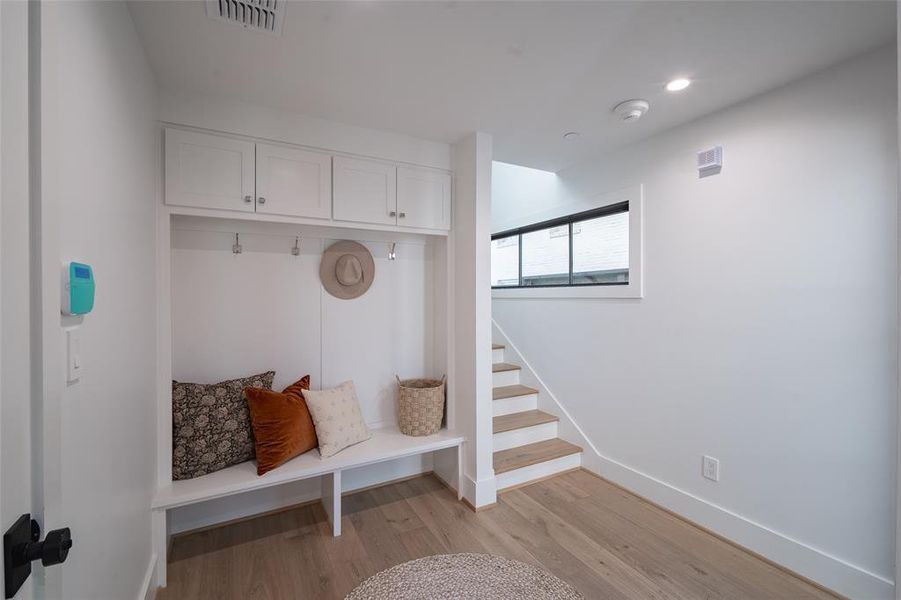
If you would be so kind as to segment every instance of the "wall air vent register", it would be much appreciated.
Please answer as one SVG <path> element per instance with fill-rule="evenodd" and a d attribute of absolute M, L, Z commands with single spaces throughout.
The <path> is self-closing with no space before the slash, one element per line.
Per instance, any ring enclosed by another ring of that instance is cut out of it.
<path fill-rule="evenodd" d="M 723 146 L 716 146 L 697 153 L 697 169 L 701 178 L 720 173 L 723 165 Z"/>
<path fill-rule="evenodd" d="M 211 18 L 228 22 L 241 26 L 247 29 L 259 31 L 281 36 L 287 0 L 206 0 L 207 14 Z"/>

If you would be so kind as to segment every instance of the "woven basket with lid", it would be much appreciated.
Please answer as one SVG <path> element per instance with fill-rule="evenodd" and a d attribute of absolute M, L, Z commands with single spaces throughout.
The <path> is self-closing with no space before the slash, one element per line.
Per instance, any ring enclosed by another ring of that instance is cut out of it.
<path fill-rule="evenodd" d="M 445 376 L 439 380 L 433 379 L 410 379 L 402 380 L 396 376 L 399 388 L 398 407 L 398 425 L 401 432 L 411 436 L 424 436 L 433 434 L 439 431 L 444 417 L 445 393 Z"/>

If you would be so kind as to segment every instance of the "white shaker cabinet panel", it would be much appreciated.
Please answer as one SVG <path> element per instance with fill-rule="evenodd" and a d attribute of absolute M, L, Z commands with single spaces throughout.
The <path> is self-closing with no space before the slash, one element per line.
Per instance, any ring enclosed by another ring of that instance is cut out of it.
<path fill-rule="evenodd" d="M 398 217 L 397 224 L 401 226 L 432 229 L 449 230 L 451 218 L 451 176 L 444 172 L 412 167 L 397 167 L 397 205 Z"/>
<path fill-rule="evenodd" d="M 301 149 L 263 144 L 256 144 L 256 211 L 260 213 L 289 216 L 320 218 L 327 219 L 331 217 L 331 159 L 331 155 Z"/>
<path fill-rule="evenodd" d="M 333 198 L 333 217 L 337 220 L 376 224 L 397 225 L 397 168 L 393 165 L 374 161 L 341 157 L 334 157 L 333 162 L 334 177 Z"/>
<path fill-rule="evenodd" d="M 255 184 L 254 143 L 221 136 L 189 131 L 165 129 L 165 203 L 172 205 L 250 212 L 254 212 Z"/>

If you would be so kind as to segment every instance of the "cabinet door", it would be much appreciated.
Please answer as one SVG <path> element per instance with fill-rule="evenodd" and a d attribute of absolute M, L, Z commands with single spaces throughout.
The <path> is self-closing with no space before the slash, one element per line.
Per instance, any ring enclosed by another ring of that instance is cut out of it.
<path fill-rule="evenodd" d="M 195 132 L 172 129 L 165 129 L 165 203 L 173 205 L 254 212 L 254 143 L 242 140 Z"/>
<path fill-rule="evenodd" d="M 451 176 L 444 172 L 408 167 L 397 167 L 397 195 L 398 225 L 410 227 L 449 230 L 451 217 Z"/>
<path fill-rule="evenodd" d="M 338 220 L 391 225 L 397 224 L 397 172 L 396 166 L 379 162 L 341 157 L 335 157 L 333 161 L 334 175 L 334 218 Z"/>
<path fill-rule="evenodd" d="M 298 149 L 262 144 L 256 144 L 256 212 L 261 213 L 303 217 L 331 218 L 331 155 Z"/>

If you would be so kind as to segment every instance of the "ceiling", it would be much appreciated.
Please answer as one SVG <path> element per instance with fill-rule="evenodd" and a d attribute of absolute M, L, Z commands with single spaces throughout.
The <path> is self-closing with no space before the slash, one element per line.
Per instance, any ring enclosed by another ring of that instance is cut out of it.
<path fill-rule="evenodd" d="M 800 2 L 782 1 L 660 2 L 367 2 L 290 2 L 280 38 L 207 18 L 203 2 L 137 1 L 129 5 L 159 85 L 166 89 L 216 95 L 345 123 L 403 133 L 435 141 L 454 142 L 475 129 L 493 134 L 496 160 L 556 171 L 592 153 L 631 143 L 734 103 L 860 53 L 895 41 L 895 2 Z M 620 123 L 610 110 L 619 101 L 636 97 L 649 100 L 652 109 L 639 123 Z M 677 75 L 691 77 L 695 83 L 683 93 L 664 92 L 664 82 Z M 568 130 L 582 133 L 577 141 L 562 140 Z"/>

